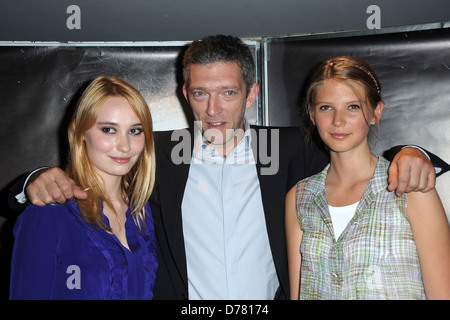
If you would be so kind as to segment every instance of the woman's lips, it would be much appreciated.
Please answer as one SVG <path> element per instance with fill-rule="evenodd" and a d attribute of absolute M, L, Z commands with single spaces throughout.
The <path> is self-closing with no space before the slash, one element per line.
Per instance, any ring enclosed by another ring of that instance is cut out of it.
<path fill-rule="evenodd" d="M 121 164 L 125 164 L 129 162 L 130 160 L 130 158 L 128 157 L 111 157 L 114 161 Z"/>
<path fill-rule="evenodd" d="M 334 133 L 330 134 L 333 138 L 337 139 L 339 140 L 344 139 L 350 134 L 338 133 Z"/>

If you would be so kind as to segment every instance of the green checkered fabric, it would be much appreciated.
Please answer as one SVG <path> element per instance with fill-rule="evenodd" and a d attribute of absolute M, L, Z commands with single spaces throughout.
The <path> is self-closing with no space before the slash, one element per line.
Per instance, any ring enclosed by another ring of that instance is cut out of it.
<path fill-rule="evenodd" d="M 328 208 L 325 181 L 329 165 L 320 173 L 297 183 L 297 215 L 303 234 L 301 249 L 302 258 L 300 299 L 425 299 L 425 296 L 417 251 L 406 212 L 406 195 L 398 197 L 392 192 L 387 192 L 387 170 L 390 162 L 380 157 L 373 177 L 369 182 L 357 208 L 354 216 L 336 241 Z"/>

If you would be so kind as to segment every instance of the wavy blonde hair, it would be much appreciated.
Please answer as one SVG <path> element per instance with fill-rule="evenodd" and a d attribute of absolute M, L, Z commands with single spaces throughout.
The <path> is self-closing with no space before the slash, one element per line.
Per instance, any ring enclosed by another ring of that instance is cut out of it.
<path fill-rule="evenodd" d="M 99 76 L 86 89 L 79 100 L 68 131 L 70 150 L 70 161 L 66 172 L 88 195 L 87 200 L 78 200 L 78 204 L 83 220 L 92 225 L 98 225 L 107 231 L 111 231 L 102 220 L 103 215 L 102 208 L 104 203 L 114 210 L 114 206 L 107 197 L 100 177 L 96 174 L 88 156 L 83 138 L 85 132 L 95 124 L 100 110 L 107 99 L 111 97 L 122 97 L 127 100 L 141 122 L 145 140 L 145 146 L 136 163 L 130 171 L 122 177 L 122 197 L 125 203 L 129 204 L 132 217 L 140 230 L 144 226 L 145 212 L 144 207 L 152 192 L 155 180 L 155 159 L 151 113 L 145 100 L 136 88 L 124 80 L 114 77 Z"/>

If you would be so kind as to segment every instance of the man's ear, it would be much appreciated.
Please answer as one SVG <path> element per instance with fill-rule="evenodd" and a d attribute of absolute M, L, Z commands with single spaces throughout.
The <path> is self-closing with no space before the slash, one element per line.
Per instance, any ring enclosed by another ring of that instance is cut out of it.
<path fill-rule="evenodd" d="M 186 84 L 184 84 L 182 88 L 183 94 L 187 102 L 188 100 L 189 102 L 188 98 Z"/>
<path fill-rule="evenodd" d="M 254 83 L 250 89 L 248 94 L 247 97 L 246 107 L 247 109 L 251 107 L 256 99 L 259 93 L 260 88 L 258 84 L 256 83 Z"/>

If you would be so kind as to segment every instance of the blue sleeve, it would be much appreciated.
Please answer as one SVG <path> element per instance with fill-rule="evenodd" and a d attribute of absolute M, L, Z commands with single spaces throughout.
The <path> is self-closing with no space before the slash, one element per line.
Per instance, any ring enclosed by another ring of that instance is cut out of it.
<path fill-rule="evenodd" d="M 15 240 L 11 263 L 10 295 L 10 299 L 51 299 L 54 287 L 56 271 L 56 265 L 58 245 L 58 235 L 57 224 L 55 220 L 55 207 L 50 206 L 38 207 L 32 205 L 28 205 L 24 212 L 20 215 L 14 227 L 14 232 Z"/>

